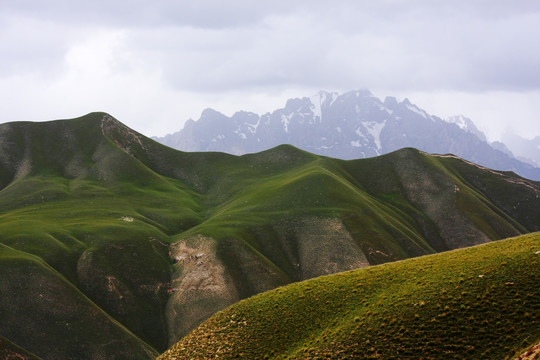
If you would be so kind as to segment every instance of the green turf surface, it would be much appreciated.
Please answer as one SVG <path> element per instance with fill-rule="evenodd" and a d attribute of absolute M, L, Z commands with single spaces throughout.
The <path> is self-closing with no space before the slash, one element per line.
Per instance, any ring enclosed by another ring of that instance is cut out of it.
<path fill-rule="evenodd" d="M 540 184 L 509 173 L 497 173 L 452 157 L 432 156 L 410 148 L 373 159 L 346 161 L 317 156 L 286 145 L 255 154 L 236 156 L 219 153 L 183 153 L 154 142 L 103 113 L 93 113 L 81 118 L 40 123 L 20 122 L 0 125 L 0 274 L 13 274 L 0 278 L 0 307 L 0 333 L 9 342 L 43 358 L 78 358 L 99 353 L 135 358 L 151 357 L 170 346 L 211 315 L 238 300 L 293 282 L 319 276 L 478 244 L 540 230 Z M 44 295 L 57 297 L 52 317 Z M 22 310 L 38 326 L 25 326 L 20 320 Z M 28 291 L 25 299 L 9 292 L 19 288 Z M 61 321 L 69 330 L 56 337 Z M 89 312 L 72 312 L 70 303 Z M 72 323 L 73 313 L 82 318 Z"/>

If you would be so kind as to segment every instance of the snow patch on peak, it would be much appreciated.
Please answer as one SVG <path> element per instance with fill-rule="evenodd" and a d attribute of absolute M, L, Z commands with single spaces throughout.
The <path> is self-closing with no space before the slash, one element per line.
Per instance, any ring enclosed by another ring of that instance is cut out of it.
<path fill-rule="evenodd" d="M 318 150 L 323 150 L 323 149 L 325 150 L 334 148 L 334 145 L 327 146 L 323 145 L 315 148 Z"/>
<path fill-rule="evenodd" d="M 245 124 L 247 125 L 248 129 L 252 134 L 256 134 L 258 126 L 259 126 L 261 122 L 261 118 L 259 117 L 258 116 L 257 121 L 255 124 L 251 124 L 247 122 Z"/>
<path fill-rule="evenodd" d="M 468 126 L 470 122 L 470 119 L 466 118 L 465 116 L 460 114 L 461 115 L 457 115 L 451 116 L 445 119 L 444 120 L 450 123 L 452 123 L 456 125 L 463 130 L 467 131 L 468 130 Z"/>
<path fill-rule="evenodd" d="M 247 138 L 247 136 L 242 132 L 238 130 L 235 130 L 235 132 L 241 139 L 246 140 Z"/>
<path fill-rule="evenodd" d="M 373 138 L 375 144 L 377 148 L 376 151 L 378 155 L 380 155 L 382 150 L 380 135 L 382 130 L 385 126 L 387 120 L 385 120 L 381 123 L 372 121 L 368 121 L 362 122 L 362 124 L 368 132 Z"/>
<path fill-rule="evenodd" d="M 407 101 L 407 103 L 405 103 L 407 109 L 408 109 L 413 112 L 414 112 L 427 119 L 433 120 L 431 116 L 430 116 L 423 110 L 414 105 Z"/>
<path fill-rule="evenodd" d="M 390 116 L 394 111 L 385 106 L 383 103 L 379 103 L 375 105 L 378 106 L 378 107 L 380 111 L 384 111 L 388 113 Z"/>
<path fill-rule="evenodd" d="M 362 130 L 362 127 L 358 127 L 355 131 L 355 132 L 359 137 L 364 138 L 365 136 L 361 130 Z"/>
<path fill-rule="evenodd" d="M 451 116 L 445 119 L 446 122 L 454 124 L 458 126 L 462 130 L 470 133 L 476 136 L 481 140 L 487 142 L 487 139 L 484 133 L 477 128 L 474 124 L 471 119 L 468 118 L 463 115 L 454 115 L 456 116 Z"/>
<path fill-rule="evenodd" d="M 310 108 L 312 110 L 314 117 L 317 117 L 322 118 L 322 112 L 321 107 L 323 100 L 321 94 L 321 92 L 310 98 L 311 105 Z"/>
<path fill-rule="evenodd" d="M 357 117 L 360 117 L 360 112 L 361 114 L 362 107 L 357 104 L 355 105 L 355 109 Z"/>
<path fill-rule="evenodd" d="M 281 119 L 283 126 L 284 129 L 287 134 L 289 132 L 288 127 L 291 118 L 293 114 L 288 115 L 290 116 L 281 115 Z"/>
<path fill-rule="evenodd" d="M 225 136 L 222 134 L 220 134 L 216 137 L 212 138 L 211 142 L 215 143 L 220 141 L 221 140 L 225 139 Z"/>
<path fill-rule="evenodd" d="M 315 117 L 319 117 L 319 119 L 322 119 L 322 106 L 329 106 L 333 104 L 339 95 L 338 93 L 334 92 L 319 91 L 318 93 L 310 97 L 309 99 L 311 103 L 310 107 Z"/>

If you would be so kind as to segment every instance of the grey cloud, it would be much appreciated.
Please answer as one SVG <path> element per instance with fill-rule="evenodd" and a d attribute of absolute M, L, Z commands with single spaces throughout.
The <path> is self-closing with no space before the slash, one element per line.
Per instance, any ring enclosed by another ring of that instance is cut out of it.
<path fill-rule="evenodd" d="M 0 6 L 4 12 L 10 12 L 19 16 L 37 17 L 54 21 L 60 21 L 75 24 L 92 24 L 104 26 L 152 27 L 173 25 L 212 28 L 234 27 L 257 22 L 261 18 L 273 13 L 287 12 L 291 7 L 290 2 L 282 0 L 260 1 L 232 0 L 228 1 L 210 0 L 184 1 L 158 0 L 149 1 L 145 0 L 117 0 L 113 1 L 101 0 L 88 1 L 60 0 L 42 0 L 38 1 L 28 0 L 1 0 Z"/>
<path fill-rule="evenodd" d="M 200 1 L 146 0 L 85 1 L 65 0 L 0 0 L 0 77 L 16 76 L 28 72 L 69 84 L 92 76 L 72 76 L 67 59 L 73 48 L 102 40 L 97 34 L 122 34 L 103 62 L 106 69 L 103 81 L 112 81 L 118 88 L 144 78 L 155 81 L 153 89 L 167 94 L 190 93 L 203 98 L 206 94 L 276 92 L 297 88 L 308 89 L 348 90 L 363 87 L 403 93 L 445 91 L 533 91 L 540 88 L 538 69 L 540 65 L 540 48 L 535 44 L 540 31 L 540 2 L 536 0 L 509 1 L 505 0 L 446 1 L 438 0 L 301 0 L 229 1 L 207 0 Z M 79 84 L 98 94 L 102 89 L 92 89 L 93 84 Z M 90 51 L 99 46 L 88 46 L 89 56 L 103 56 Z"/>
<path fill-rule="evenodd" d="M 277 86 L 287 87 L 292 85 L 331 88 L 355 88 L 362 86 L 401 90 L 428 91 L 439 89 L 459 89 L 478 91 L 509 88 L 526 90 L 540 86 L 532 71 L 540 62 L 537 47 L 518 38 L 537 33 L 540 15 L 534 11 L 538 6 L 504 7 L 497 2 L 488 2 L 494 7 L 480 18 L 476 16 L 481 7 L 470 5 L 466 2 L 432 5 L 436 2 L 349 2 L 350 8 L 336 6 L 343 3 L 338 1 L 325 6 L 316 1 L 301 14 L 294 9 L 289 13 L 274 14 L 244 28 L 209 29 L 177 27 L 155 29 L 151 32 L 142 31 L 132 36 L 133 48 L 153 66 L 161 66 L 165 80 L 172 88 L 198 92 L 248 89 L 252 87 Z M 510 10 L 506 16 L 503 9 Z"/>
<path fill-rule="evenodd" d="M 37 73 L 41 76 L 50 77 L 57 75 L 61 68 L 61 63 L 64 55 L 68 48 L 70 36 L 74 35 L 74 31 L 69 31 L 61 25 L 29 18 L 12 18 L 0 20 L 0 76 L 6 76 L 30 73 Z"/>

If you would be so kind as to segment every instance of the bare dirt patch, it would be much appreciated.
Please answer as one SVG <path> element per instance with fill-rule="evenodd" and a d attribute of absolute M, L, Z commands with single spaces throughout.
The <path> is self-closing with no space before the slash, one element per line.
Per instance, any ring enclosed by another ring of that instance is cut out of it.
<path fill-rule="evenodd" d="M 216 312 L 240 300 L 231 277 L 222 263 L 216 256 L 216 243 L 214 239 L 199 234 L 170 245 L 170 256 L 175 262 L 170 292 L 171 294 L 166 307 L 170 344 L 174 343 L 187 333 Z"/>

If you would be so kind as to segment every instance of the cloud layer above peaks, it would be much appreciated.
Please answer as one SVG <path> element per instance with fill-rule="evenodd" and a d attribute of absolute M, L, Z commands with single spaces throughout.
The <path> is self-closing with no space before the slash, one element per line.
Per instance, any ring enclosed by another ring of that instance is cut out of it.
<path fill-rule="evenodd" d="M 219 1 L 178 2 L 170 1 L 68 1 L 64 0 L 14 1 L 0 0 L 0 88 L 5 116 L 0 121 L 45 119 L 51 116 L 76 116 L 88 111 L 105 110 L 149 135 L 177 130 L 188 117 L 196 117 L 204 107 L 213 107 L 224 112 L 242 109 L 258 111 L 283 105 L 288 96 L 307 96 L 321 89 L 344 91 L 365 87 L 389 95 L 407 96 L 414 102 L 414 93 L 421 99 L 439 95 L 427 104 L 417 103 L 431 111 L 441 111 L 430 107 L 448 96 L 447 109 L 458 105 L 456 96 L 470 94 L 470 104 L 491 94 L 520 96 L 520 112 L 540 98 L 540 47 L 535 45 L 540 29 L 540 3 L 536 1 L 373 1 Z M 456 108 L 455 113 L 465 112 L 482 126 L 481 111 Z M 500 129 L 507 125 L 495 119 Z"/>

